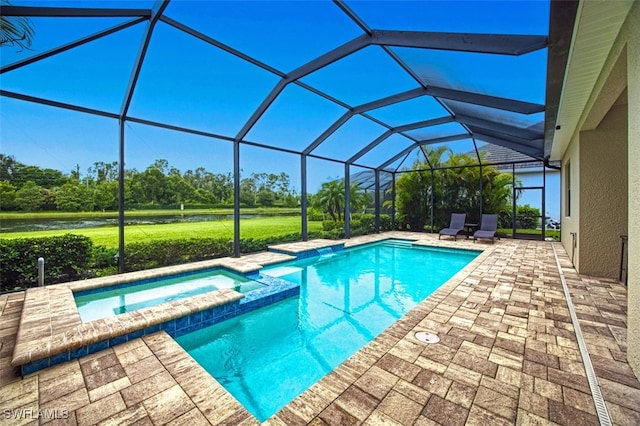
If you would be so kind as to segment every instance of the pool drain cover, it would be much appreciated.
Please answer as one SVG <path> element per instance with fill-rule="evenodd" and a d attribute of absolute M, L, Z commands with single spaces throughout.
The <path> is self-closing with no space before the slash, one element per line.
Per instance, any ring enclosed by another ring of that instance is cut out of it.
<path fill-rule="evenodd" d="M 420 331 L 415 333 L 415 338 L 420 341 L 425 343 L 429 343 L 431 344 L 440 342 L 440 338 L 435 334 L 428 332 L 424 331 Z"/>

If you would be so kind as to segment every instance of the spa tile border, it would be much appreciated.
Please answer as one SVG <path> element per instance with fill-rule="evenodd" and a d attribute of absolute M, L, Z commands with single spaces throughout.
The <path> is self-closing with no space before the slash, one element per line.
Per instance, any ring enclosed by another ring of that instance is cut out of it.
<path fill-rule="evenodd" d="M 84 356 L 123 342 L 164 329 L 168 331 L 179 326 L 189 326 L 191 317 L 200 313 L 201 310 L 214 310 L 218 307 L 223 307 L 222 311 L 215 312 L 219 315 L 225 315 L 224 306 L 240 299 L 242 294 L 227 289 L 198 296 L 196 300 L 188 300 L 174 301 L 160 305 L 120 315 L 75 325 L 56 333 L 52 332 L 39 336 L 27 327 L 23 326 L 31 299 L 28 290 L 14 350 L 12 362 L 12 366 L 21 366 L 23 375 L 66 361 Z M 73 302 L 73 295 L 70 291 L 65 296 Z M 179 318 L 187 323 L 182 322 L 178 323 Z M 74 305 L 74 313 L 78 314 Z"/>
<path fill-rule="evenodd" d="M 105 290 L 105 286 L 112 290 L 117 290 L 133 286 L 142 285 L 160 281 L 169 276 L 177 278 L 190 277 L 190 276 L 202 273 L 212 273 L 218 271 L 228 272 L 240 277 L 247 277 L 246 275 L 238 273 L 237 271 L 220 266 L 213 266 L 215 267 L 187 271 L 175 273 L 169 275 L 155 276 L 138 280 L 130 281 L 90 288 L 73 290 L 74 297 L 83 296 L 99 293 Z"/>
<path fill-rule="evenodd" d="M 195 273 L 208 269 L 212 269 L 221 268 L 233 273 L 244 275 L 256 272 L 265 265 L 295 259 L 295 257 L 286 255 L 282 253 L 273 253 L 265 252 L 249 260 L 242 258 L 221 258 L 181 265 L 176 265 L 148 270 L 137 271 L 96 278 L 53 285 L 47 287 L 68 287 L 74 292 L 85 291 L 108 286 L 115 286 L 128 283 L 135 281 L 161 279 L 167 276 Z"/>
<path fill-rule="evenodd" d="M 12 362 L 12 366 L 20 366 L 23 376 L 60 363 L 85 356 L 134 339 L 161 331 L 165 331 L 174 338 L 280 301 L 298 295 L 300 291 L 299 285 L 283 280 L 254 273 L 250 278 L 266 286 L 244 294 L 228 289 L 224 289 L 115 316 L 84 323 L 80 321 L 71 290 L 67 288 L 57 288 L 52 290 L 56 293 L 56 300 L 64 300 L 68 308 L 68 313 L 74 320 L 70 327 L 55 333 L 28 326 L 37 324 L 41 319 L 29 321 L 29 313 L 40 308 L 38 301 L 52 300 L 43 294 L 48 287 L 29 289 L 26 297 Z M 45 333 L 40 337 L 35 337 L 39 333 Z M 28 325 L 23 327 L 22 320 Z"/>

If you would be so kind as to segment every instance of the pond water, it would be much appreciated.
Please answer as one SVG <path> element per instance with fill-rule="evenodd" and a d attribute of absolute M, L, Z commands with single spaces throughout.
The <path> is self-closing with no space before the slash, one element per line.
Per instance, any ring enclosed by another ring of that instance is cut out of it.
<path fill-rule="evenodd" d="M 36 231 L 60 229 L 68 229 L 89 228 L 105 226 L 118 226 L 118 216 L 110 218 L 45 218 L 23 219 L 2 219 L 0 222 L 0 232 L 15 232 Z M 187 222 L 195 222 L 229 220 L 233 220 L 233 214 L 179 214 L 137 217 L 133 216 L 129 217 L 125 214 L 125 224 L 130 225 L 153 224 L 165 224 Z M 248 219 L 264 217 L 268 217 L 268 215 L 253 214 L 241 214 L 240 219 Z"/>

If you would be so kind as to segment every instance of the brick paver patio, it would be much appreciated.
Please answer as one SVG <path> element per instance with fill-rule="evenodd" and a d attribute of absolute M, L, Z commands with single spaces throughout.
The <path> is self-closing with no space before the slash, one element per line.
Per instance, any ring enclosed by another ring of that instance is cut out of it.
<path fill-rule="evenodd" d="M 485 249 L 485 253 L 386 331 L 265 423 L 275 425 L 344 425 L 348 424 L 421 425 L 596 425 L 600 423 L 558 271 L 553 248 L 557 251 L 609 417 L 614 425 L 640 425 L 640 384 L 626 361 L 626 287 L 617 281 L 577 275 L 561 245 L 547 242 L 499 239 L 494 245 L 461 240 L 441 240 L 430 234 L 389 233 L 347 240 L 347 246 L 384 237 L 412 238 L 422 244 Z M 164 332 L 147 336 L 22 377 L 11 364 L 25 293 L 0 294 L 0 424 L 165 424 L 186 425 L 209 424 L 259 424 L 255 419 Z M 414 338 L 417 331 L 427 331 L 439 335 L 440 343 L 426 344 Z M 260 263 L 265 254 L 244 256 L 248 262 Z"/>

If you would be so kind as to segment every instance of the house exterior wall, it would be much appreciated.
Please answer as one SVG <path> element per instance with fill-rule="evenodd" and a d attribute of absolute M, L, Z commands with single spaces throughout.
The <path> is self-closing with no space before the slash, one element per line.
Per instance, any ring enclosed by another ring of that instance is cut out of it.
<path fill-rule="evenodd" d="M 627 105 L 616 105 L 610 109 L 596 129 L 580 132 L 580 199 L 578 208 L 580 212 L 579 232 L 580 238 L 580 272 L 584 274 L 616 279 L 619 275 L 619 267 L 621 242 L 620 235 L 627 235 L 627 191 Z"/>
<path fill-rule="evenodd" d="M 562 243 L 568 254 L 572 255 L 571 233 L 576 232 L 578 237 L 574 264 L 580 273 L 588 273 L 594 262 L 597 256 L 620 256 L 619 234 L 623 232 L 619 217 L 614 220 L 615 229 L 608 231 L 612 239 L 618 239 L 617 250 L 611 241 L 603 245 L 596 244 L 606 232 L 611 216 L 607 209 L 619 210 L 622 202 L 627 204 L 628 266 L 627 358 L 636 376 L 640 378 L 640 263 L 636 259 L 640 258 L 640 168 L 640 77 L 640 2 L 634 2 L 604 65 L 590 98 L 583 112 L 579 131 L 574 134 L 562 158 L 563 169 L 570 163 L 571 173 L 571 214 L 566 216 L 566 180 L 565 169 L 562 174 Z M 618 105 L 602 104 L 603 94 L 618 82 L 621 75 L 626 80 L 627 104 L 623 108 Z M 621 157 L 623 152 L 615 152 L 623 146 L 622 140 L 625 132 L 627 149 L 626 156 L 626 194 L 621 194 L 619 181 L 615 181 L 614 177 L 625 171 Z M 602 111 L 608 111 L 594 129 L 589 120 L 595 116 L 602 115 Z M 612 197 L 616 198 L 612 207 L 607 206 Z M 599 275 L 611 272 L 598 270 Z M 626 120 L 622 116 L 626 110 Z M 598 194 L 591 194 L 594 189 Z M 616 158 L 609 159 L 610 154 Z"/>
<path fill-rule="evenodd" d="M 627 77 L 628 115 L 629 119 L 628 128 L 628 176 L 629 188 L 628 197 L 629 223 L 628 230 L 629 244 L 628 251 L 629 255 L 628 282 L 628 334 L 627 338 L 628 348 L 628 360 L 636 375 L 640 379 L 640 260 L 640 228 L 640 120 L 637 119 L 640 115 L 640 3 L 636 2 L 633 6 L 621 34 L 626 43 L 627 55 Z"/>
<path fill-rule="evenodd" d="M 569 144 L 562 160 L 561 189 L 562 193 L 561 214 L 561 241 L 573 264 L 579 272 L 580 268 L 580 258 L 579 254 L 580 244 L 579 234 L 580 212 L 578 207 L 580 203 L 580 172 L 580 159 L 579 140 L 578 136 L 574 136 Z M 568 185 L 571 188 L 570 197 L 567 190 Z M 569 213 L 568 203 L 571 207 Z"/>

